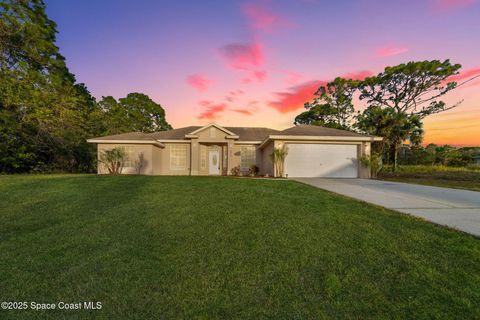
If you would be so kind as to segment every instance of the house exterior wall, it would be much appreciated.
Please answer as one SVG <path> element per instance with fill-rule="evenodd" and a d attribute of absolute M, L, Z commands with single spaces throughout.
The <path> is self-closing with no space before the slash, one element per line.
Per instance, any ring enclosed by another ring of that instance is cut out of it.
<path fill-rule="evenodd" d="M 227 133 L 213 126 L 206 128 L 203 130 L 196 133 L 195 135 L 197 135 L 199 141 L 203 141 L 207 140 L 212 141 L 224 141 L 227 139 L 225 138 L 228 134 Z"/>
<path fill-rule="evenodd" d="M 294 140 L 276 140 L 267 142 L 261 149 L 259 144 L 250 144 L 226 138 L 227 133 L 215 127 L 209 127 L 196 133 L 197 137 L 179 141 L 163 141 L 164 147 L 151 144 L 133 143 L 129 144 L 121 143 L 97 143 L 99 159 L 102 152 L 121 146 L 133 149 L 133 159 L 139 159 L 139 154 L 143 155 L 143 165 L 140 172 L 135 166 L 124 167 L 122 174 L 167 175 L 209 175 L 209 150 L 218 149 L 220 157 L 220 175 L 230 175 L 232 167 L 241 166 L 241 147 L 246 146 L 255 146 L 256 154 L 255 161 L 259 169 L 259 175 L 275 176 L 274 164 L 271 155 L 275 147 L 287 144 L 303 143 L 312 144 L 353 144 L 357 146 L 359 160 L 362 155 L 371 155 L 371 142 L 340 140 L 336 141 Z M 171 167 L 171 150 L 174 145 L 186 145 L 186 162 L 184 167 L 180 168 Z M 358 178 L 370 178 L 370 169 L 358 164 Z M 98 174 L 109 174 L 106 166 L 99 163 L 98 168 Z"/>
<path fill-rule="evenodd" d="M 175 143 L 177 142 L 169 143 L 164 143 L 166 148 L 159 148 L 159 152 L 155 154 L 156 157 L 155 162 L 158 167 L 155 167 L 155 174 L 160 175 L 190 175 L 191 161 L 191 147 L 189 141 L 185 143 Z M 181 169 L 177 168 L 172 168 L 171 163 L 171 151 L 173 145 L 184 145 L 186 148 L 186 163 L 185 167 Z"/>
<path fill-rule="evenodd" d="M 146 144 L 98 144 L 97 149 L 98 150 L 97 159 L 100 160 L 100 157 L 103 151 L 110 150 L 116 147 L 128 147 L 133 149 L 134 153 L 134 160 L 139 160 L 139 155 L 143 153 L 143 166 L 139 172 L 136 167 L 124 167 L 122 170 L 122 174 L 138 174 L 151 175 L 155 174 L 154 169 L 156 165 L 153 160 L 153 155 L 154 149 L 160 149 L 154 145 Z M 97 170 L 98 174 L 109 174 L 108 170 L 106 166 L 98 161 Z"/>
<path fill-rule="evenodd" d="M 260 169 L 259 173 L 262 174 L 262 151 L 259 147 L 259 145 L 251 144 L 242 144 L 238 143 L 240 144 L 234 144 L 232 148 L 232 154 L 233 154 L 231 163 L 232 167 L 241 166 L 241 151 L 242 147 L 254 147 L 255 149 L 255 165 Z M 246 174 L 247 172 L 248 174 L 248 169 L 242 169 L 242 173 Z M 230 172 L 227 173 L 230 174 Z"/>
<path fill-rule="evenodd" d="M 363 142 L 359 148 L 359 152 L 358 159 L 359 159 L 363 156 L 370 156 L 371 154 L 371 143 L 369 142 Z M 367 179 L 371 177 L 370 169 L 369 168 L 362 165 L 360 161 L 359 162 L 359 178 L 363 178 Z"/>
<path fill-rule="evenodd" d="M 227 146 L 219 144 L 211 144 L 199 143 L 198 167 L 198 175 L 210 175 L 209 168 L 209 151 L 218 151 L 220 158 L 220 174 L 225 174 L 227 171 L 227 160 L 225 155 Z"/>
<path fill-rule="evenodd" d="M 264 175 L 274 176 L 274 169 L 273 158 L 272 160 L 271 155 L 273 152 L 274 146 L 274 142 L 269 142 L 265 147 L 264 145 L 263 149 L 259 149 L 261 152 L 262 156 L 262 160 L 260 168 L 260 173 Z"/>

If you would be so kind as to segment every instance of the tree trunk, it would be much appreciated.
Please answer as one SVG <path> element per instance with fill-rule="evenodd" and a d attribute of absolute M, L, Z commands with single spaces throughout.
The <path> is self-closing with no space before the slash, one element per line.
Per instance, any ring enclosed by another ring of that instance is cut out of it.
<path fill-rule="evenodd" d="M 394 146 L 394 161 L 393 172 L 396 172 L 397 171 L 398 161 L 398 143 L 395 143 Z"/>

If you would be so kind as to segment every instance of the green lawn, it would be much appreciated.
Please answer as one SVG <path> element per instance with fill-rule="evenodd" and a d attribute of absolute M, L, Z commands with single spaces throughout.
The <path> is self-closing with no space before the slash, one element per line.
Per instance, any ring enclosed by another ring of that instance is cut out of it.
<path fill-rule="evenodd" d="M 388 166 L 379 174 L 379 179 L 392 181 L 428 185 L 442 187 L 462 189 L 476 191 L 480 191 L 480 170 L 461 167 L 433 166 L 412 165 L 410 166 L 399 166 L 396 172 L 392 172 L 392 168 Z"/>
<path fill-rule="evenodd" d="M 449 188 L 462 189 L 474 191 L 480 191 L 480 182 L 474 181 L 459 180 L 455 180 L 432 178 L 425 178 L 417 177 L 419 178 L 411 177 L 394 177 L 390 178 L 384 178 L 383 180 L 399 182 L 418 184 L 425 185 L 441 187 Z"/>
<path fill-rule="evenodd" d="M 57 302 L 101 301 L 103 308 L 98 311 L 0 311 L 0 319 L 38 319 L 59 318 L 146 319 L 195 318 L 210 319 L 251 318 L 290 319 L 294 318 L 473 319 L 480 316 L 480 240 L 472 236 L 391 211 L 352 200 L 291 181 L 211 177 L 69 176 L 0 176 L 0 301 Z"/>

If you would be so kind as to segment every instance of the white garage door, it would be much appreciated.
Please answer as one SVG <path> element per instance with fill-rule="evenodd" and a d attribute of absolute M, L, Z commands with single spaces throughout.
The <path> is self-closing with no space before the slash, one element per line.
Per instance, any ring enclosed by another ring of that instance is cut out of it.
<path fill-rule="evenodd" d="M 329 177 L 352 178 L 358 177 L 357 145 L 320 144 L 287 144 L 288 150 L 288 154 L 285 159 L 285 173 L 290 177 Z"/>

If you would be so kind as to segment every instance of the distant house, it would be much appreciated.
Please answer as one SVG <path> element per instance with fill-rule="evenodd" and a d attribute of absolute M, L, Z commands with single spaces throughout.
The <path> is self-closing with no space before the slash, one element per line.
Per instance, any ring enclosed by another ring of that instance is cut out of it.
<path fill-rule="evenodd" d="M 369 169 L 359 165 L 359 158 L 363 155 L 369 155 L 372 141 L 381 141 L 383 138 L 317 126 L 299 125 L 281 131 L 268 128 L 244 127 L 224 127 L 213 123 L 205 126 L 193 126 L 152 133 L 135 132 L 89 139 L 88 142 L 97 144 L 99 154 L 103 151 L 118 147 L 123 148 L 127 156 L 122 173 L 128 174 L 139 173 L 149 175 L 230 175 L 232 168 L 239 167 L 244 173 L 253 165 L 257 166 L 261 175 L 275 176 L 275 169 L 271 155 L 274 149 L 286 147 L 288 151 L 284 165 L 284 173 L 290 177 L 322 177 L 369 178 Z M 136 163 L 140 157 L 143 162 L 141 172 L 136 172 Z M 104 166 L 98 165 L 98 174 L 104 174 L 109 172 Z"/>
<path fill-rule="evenodd" d="M 476 164 L 480 165 L 480 155 L 476 156 L 474 156 L 473 159 L 474 164 Z"/>

